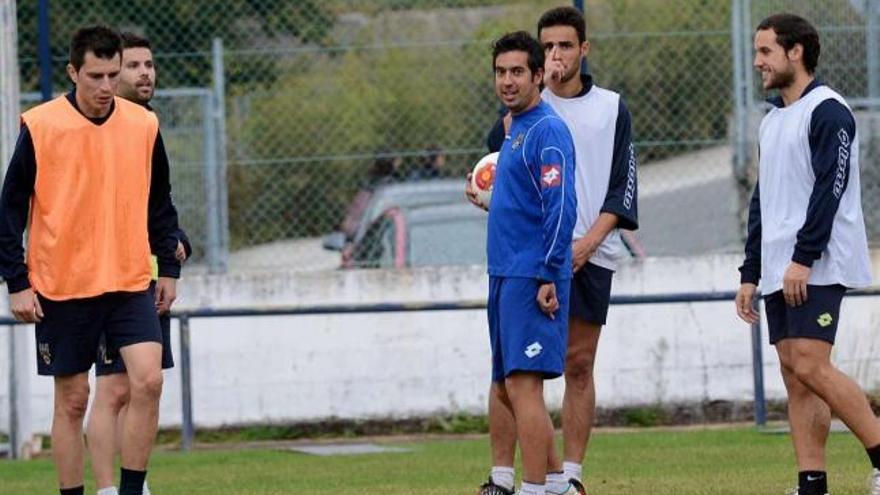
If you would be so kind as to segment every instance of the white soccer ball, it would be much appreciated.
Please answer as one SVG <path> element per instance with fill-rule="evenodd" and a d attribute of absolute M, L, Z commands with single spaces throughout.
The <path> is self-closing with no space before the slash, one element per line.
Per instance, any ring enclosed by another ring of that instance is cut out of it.
<path fill-rule="evenodd" d="M 474 167 L 471 178 L 471 184 L 473 189 L 476 193 L 477 201 L 484 207 L 488 209 L 490 204 L 493 187 L 496 175 L 496 166 L 499 153 L 494 152 L 484 156 L 478 161 Z"/>

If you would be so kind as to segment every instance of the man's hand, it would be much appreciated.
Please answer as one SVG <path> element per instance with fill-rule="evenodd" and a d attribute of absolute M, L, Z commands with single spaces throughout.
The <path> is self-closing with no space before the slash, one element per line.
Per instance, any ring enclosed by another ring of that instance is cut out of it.
<path fill-rule="evenodd" d="M 476 191 L 473 187 L 472 182 L 472 173 L 468 173 L 466 177 L 465 195 L 470 202 L 474 205 L 488 212 L 488 208 L 478 201 Z"/>
<path fill-rule="evenodd" d="M 791 262 L 785 272 L 783 279 L 783 295 L 786 302 L 789 306 L 799 306 L 807 301 L 807 283 L 811 272 L 811 268 L 795 262 Z"/>
<path fill-rule="evenodd" d="M 172 305 L 176 298 L 176 279 L 168 277 L 159 277 L 159 278 L 156 284 L 155 297 L 155 303 L 158 314 L 164 314 L 170 311 Z"/>
<path fill-rule="evenodd" d="M 42 321 L 44 314 L 37 297 L 32 288 L 28 288 L 18 292 L 10 294 L 10 310 L 16 320 L 26 323 L 36 323 Z"/>
<path fill-rule="evenodd" d="M 561 59 L 557 58 L 558 51 L 558 47 L 554 46 L 549 54 L 546 55 L 545 60 L 544 74 L 543 81 L 545 86 L 550 87 L 556 86 L 561 80 L 564 74 L 565 69 L 562 63 Z"/>
<path fill-rule="evenodd" d="M 175 254 L 176 258 L 181 264 L 185 262 L 187 258 L 186 250 L 182 242 L 178 241 L 176 250 Z"/>
<path fill-rule="evenodd" d="M 574 241 L 572 245 L 572 265 L 574 274 L 583 268 L 590 258 L 592 258 L 601 242 L 596 240 L 588 233 L 588 234 Z"/>
<path fill-rule="evenodd" d="M 751 283 L 742 283 L 737 293 L 735 300 L 737 314 L 741 319 L 750 324 L 756 324 L 759 320 L 759 314 L 755 311 L 753 303 L 757 286 Z"/>
<path fill-rule="evenodd" d="M 556 294 L 555 284 L 552 282 L 544 282 L 539 286 L 536 299 L 541 311 L 545 313 L 550 319 L 555 319 L 555 313 L 559 308 L 559 303 Z"/>

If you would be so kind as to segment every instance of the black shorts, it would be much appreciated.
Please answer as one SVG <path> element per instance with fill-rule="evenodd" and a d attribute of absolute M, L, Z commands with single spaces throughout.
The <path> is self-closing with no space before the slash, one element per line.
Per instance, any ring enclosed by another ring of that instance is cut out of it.
<path fill-rule="evenodd" d="M 106 343 L 106 339 L 102 336 L 100 340 L 97 356 L 95 360 L 95 366 L 96 376 L 103 376 L 121 373 L 126 373 L 126 368 L 118 350 L 108 347 Z M 170 326 L 171 328 L 171 317 L 167 314 L 157 316 L 161 329 L 162 343 L 162 369 L 169 369 L 174 367 L 174 363 L 171 345 Z"/>
<path fill-rule="evenodd" d="M 58 376 L 68 376 L 88 371 L 94 362 L 102 334 L 110 347 L 117 349 L 141 342 L 161 342 L 161 335 L 153 298 L 148 291 L 138 292 L 116 292 L 90 298 L 54 301 L 38 296 L 44 315 L 42 321 L 36 325 L 37 366 L 39 375 Z"/>
<path fill-rule="evenodd" d="M 841 285 L 820 286 L 814 285 L 807 285 L 807 301 L 799 307 L 787 306 L 781 289 L 765 297 L 765 308 L 768 325 L 769 340 L 772 345 L 786 338 L 809 338 L 822 340 L 834 344 L 839 318 L 839 311 L 846 288 Z"/>
<path fill-rule="evenodd" d="M 588 262 L 583 268 L 574 274 L 571 283 L 570 306 L 570 317 L 581 319 L 594 324 L 604 325 L 606 322 L 610 299 L 613 271 Z"/>

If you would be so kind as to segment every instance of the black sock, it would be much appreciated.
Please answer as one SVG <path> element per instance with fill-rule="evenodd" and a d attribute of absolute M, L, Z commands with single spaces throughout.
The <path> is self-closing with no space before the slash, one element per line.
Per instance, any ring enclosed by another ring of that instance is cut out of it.
<path fill-rule="evenodd" d="M 880 469 L 880 443 L 879 445 L 866 449 L 866 451 L 870 459 L 872 466 L 877 469 Z"/>
<path fill-rule="evenodd" d="M 142 495 L 143 491 L 143 487 L 147 472 L 145 471 L 138 471 L 121 468 L 121 475 L 120 480 L 119 495 Z"/>
<path fill-rule="evenodd" d="M 60 495 L 84 495 L 84 486 L 79 486 L 74 488 L 60 489 Z"/>
<path fill-rule="evenodd" d="M 825 495 L 827 492 L 827 479 L 826 472 L 822 471 L 800 471 L 798 477 L 798 495 Z"/>

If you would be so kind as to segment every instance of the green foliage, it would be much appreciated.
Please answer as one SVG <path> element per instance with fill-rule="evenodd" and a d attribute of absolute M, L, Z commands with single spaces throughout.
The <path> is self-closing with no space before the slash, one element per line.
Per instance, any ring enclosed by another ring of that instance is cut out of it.
<path fill-rule="evenodd" d="M 155 0 L 133 0 L 122 2 L 111 0 L 94 0 L 89 2 L 53 1 L 50 5 L 51 48 L 54 60 L 54 81 L 59 88 L 68 86 L 64 72 L 70 39 L 75 30 L 88 24 L 103 23 L 124 31 L 131 31 L 147 36 L 151 41 L 161 72 L 162 86 L 168 87 L 209 85 L 211 78 L 211 42 L 214 37 L 222 37 L 227 50 L 245 49 L 295 41 L 306 43 L 322 43 L 334 24 L 334 17 L 319 0 L 203 0 L 195 1 Z M 17 2 L 19 45 L 21 64 L 22 86 L 25 91 L 37 89 L 39 77 L 37 58 L 38 32 L 36 1 Z M 275 77 L 273 60 L 264 57 L 251 57 L 243 64 L 228 68 L 228 76 L 232 81 L 267 82 Z"/>
<path fill-rule="evenodd" d="M 632 113 L 635 138 L 639 143 L 638 151 L 642 163 L 694 148 L 704 142 L 722 141 L 727 138 L 727 123 L 731 109 L 732 60 L 730 46 L 730 3 L 713 0 L 687 0 L 676 2 L 676 15 L 670 15 L 668 2 L 661 0 L 621 0 L 596 2 L 588 11 L 588 25 L 593 26 L 592 49 L 589 59 L 591 70 L 599 84 L 620 92 Z"/>

